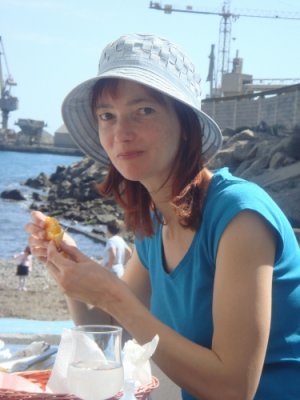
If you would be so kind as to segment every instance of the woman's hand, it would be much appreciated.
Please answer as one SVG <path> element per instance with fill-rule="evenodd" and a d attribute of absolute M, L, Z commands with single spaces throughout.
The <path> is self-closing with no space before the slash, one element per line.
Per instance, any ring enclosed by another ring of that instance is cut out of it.
<path fill-rule="evenodd" d="M 60 245 L 63 252 L 59 252 L 52 240 L 47 248 L 47 268 L 61 289 L 67 296 L 79 301 L 96 306 L 104 311 L 108 311 L 108 305 L 116 300 L 121 289 L 121 285 L 126 291 L 126 285 L 119 280 L 111 271 L 92 260 L 80 252 L 77 248 L 70 246 L 64 242 Z M 63 253 L 68 254 L 68 259 L 63 254 Z"/>
<path fill-rule="evenodd" d="M 33 211 L 31 215 L 32 217 L 32 222 L 26 225 L 25 229 L 29 234 L 29 246 L 30 244 L 32 254 L 36 257 L 41 261 L 45 263 L 47 260 L 47 249 L 50 241 L 46 239 L 46 226 L 45 224 L 47 216 L 39 211 Z M 76 243 L 69 235 L 64 232 L 63 237 L 63 241 L 71 246 L 76 247 Z"/>
<path fill-rule="evenodd" d="M 48 270 L 64 293 L 68 296 L 79 301 L 97 306 L 105 310 L 107 301 L 112 301 L 112 296 L 110 289 L 114 287 L 114 282 L 118 282 L 118 279 L 108 270 L 92 260 L 78 250 L 74 241 L 69 235 L 65 233 L 58 249 L 54 241 L 47 241 L 45 227 L 46 215 L 38 211 L 32 212 L 32 222 L 26 225 L 25 230 L 30 234 L 29 238 L 29 242 L 31 249 L 33 255 L 46 264 Z"/>

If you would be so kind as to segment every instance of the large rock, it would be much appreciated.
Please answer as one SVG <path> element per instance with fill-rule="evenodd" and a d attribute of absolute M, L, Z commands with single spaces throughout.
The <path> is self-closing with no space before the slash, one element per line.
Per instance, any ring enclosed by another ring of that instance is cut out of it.
<path fill-rule="evenodd" d="M 270 134 L 269 130 L 264 132 L 260 131 L 251 131 L 248 129 L 231 135 L 225 142 L 222 150 L 212 161 L 209 165 L 212 168 L 218 168 L 221 166 L 228 166 L 232 173 L 243 178 L 253 181 L 259 184 L 264 188 L 279 205 L 288 217 L 294 227 L 300 227 L 300 128 L 296 127 L 292 132 L 281 132 L 277 130 L 277 134 Z"/>
<path fill-rule="evenodd" d="M 22 194 L 20 190 L 16 189 L 12 189 L 14 190 L 6 190 L 1 193 L 0 197 L 4 199 L 19 201 L 23 201 L 26 200 L 26 197 Z"/>
<path fill-rule="evenodd" d="M 26 180 L 25 185 L 26 185 L 33 188 L 38 189 L 46 187 L 48 187 L 50 183 L 48 177 L 45 173 L 41 172 L 38 177 L 34 178 L 30 178 Z"/>

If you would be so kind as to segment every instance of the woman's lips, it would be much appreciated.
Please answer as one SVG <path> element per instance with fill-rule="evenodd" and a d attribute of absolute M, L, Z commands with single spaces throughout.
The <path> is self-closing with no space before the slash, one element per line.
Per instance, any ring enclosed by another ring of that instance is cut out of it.
<path fill-rule="evenodd" d="M 139 157 L 143 154 L 143 151 L 125 151 L 127 152 L 122 152 L 117 155 L 117 158 L 120 159 L 128 160 L 133 159 Z"/>

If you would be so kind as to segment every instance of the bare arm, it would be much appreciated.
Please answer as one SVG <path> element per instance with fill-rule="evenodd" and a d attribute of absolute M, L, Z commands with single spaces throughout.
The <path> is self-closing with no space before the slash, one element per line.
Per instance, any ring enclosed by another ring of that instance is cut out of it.
<path fill-rule="evenodd" d="M 125 260 L 124 265 L 126 265 L 130 259 L 132 255 L 133 251 L 132 250 L 128 245 L 125 250 Z"/>
<path fill-rule="evenodd" d="M 261 219 L 254 214 L 245 212 L 235 218 L 223 234 L 218 251 L 213 303 L 213 311 L 214 331 L 212 348 L 208 349 L 191 342 L 176 333 L 150 315 L 129 293 L 125 302 L 111 304 L 109 312 L 119 320 L 136 339 L 143 343 L 149 340 L 158 332 L 160 339 L 160 343 L 154 358 L 158 365 L 169 377 L 196 397 L 211 400 L 239 399 L 248 400 L 252 399 L 257 388 L 265 356 L 270 328 L 271 307 L 272 278 L 275 249 L 273 234 Z M 130 317 L 125 311 L 125 306 L 132 311 Z"/>
<path fill-rule="evenodd" d="M 105 265 L 105 267 L 112 269 L 113 265 L 114 265 L 117 263 L 115 262 L 116 258 L 116 251 L 115 247 L 109 247 L 107 251 L 108 253 L 108 261 Z"/>
<path fill-rule="evenodd" d="M 135 261 L 139 259 L 135 253 L 132 257 L 132 263 L 128 262 L 126 270 L 121 279 L 122 279 L 141 302 L 148 308 L 150 299 L 150 286 L 148 274 L 144 267 L 136 266 L 138 265 Z M 73 299 L 66 295 L 66 300 L 72 318 L 75 324 L 115 324 L 118 322 L 110 315 L 98 308 Z"/>
<path fill-rule="evenodd" d="M 90 260 L 65 259 L 56 249 L 52 242 L 48 247 L 48 268 L 64 292 L 74 299 L 93 305 L 110 315 L 142 344 L 151 340 L 155 334 L 159 334 L 160 340 L 154 359 L 159 366 L 171 379 L 196 397 L 209 400 L 233 400 L 237 399 L 252 400 L 257 388 L 264 360 L 270 328 L 272 277 L 275 247 L 272 233 L 262 220 L 253 213 L 245 212 L 234 219 L 226 229 L 221 239 L 218 250 L 213 302 L 214 335 L 211 349 L 198 345 L 183 337 L 156 319 L 148 310 L 150 286 L 146 271 L 134 252 L 124 276 L 123 282 L 108 271 L 98 266 Z"/>
<path fill-rule="evenodd" d="M 117 264 L 116 260 L 117 256 L 116 248 L 114 246 L 112 246 L 107 249 L 108 254 L 108 261 L 105 266 L 112 269 L 113 265 Z M 132 254 L 132 251 L 130 247 L 128 246 L 126 246 L 125 250 L 125 254 L 124 265 L 126 265 L 130 258 Z"/>

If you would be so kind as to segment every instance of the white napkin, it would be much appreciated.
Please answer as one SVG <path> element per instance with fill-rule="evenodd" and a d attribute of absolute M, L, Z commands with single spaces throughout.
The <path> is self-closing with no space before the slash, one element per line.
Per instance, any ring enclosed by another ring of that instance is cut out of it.
<path fill-rule="evenodd" d="M 125 343 L 123 350 L 123 356 L 124 378 L 125 381 L 134 381 L 136 386 L 146 385 L 152 382 L 152 375 L 150 361 L 149 361 L 151 357 L 154 353 L 157 347 L 159 340 L 159 336 L 155 335 L 153 339 L 149 342 L 141 346 L 134 340 L 130 340 Z"/>
<path fill-rule="evenodd" d="M 84 333 L 68 329 L 63 330 L 56 358 L 47 386 L 46 391 L 52 393 L 68 393 L 69 391 L 67 379 L 68 367 L 70 363 L 80 360 L 82 355 L 92 361 L 102 359 L 106 359 L 104 355 L 94 342 L 85 335 Z M 136 386 L 144 385 L 152 382 L 151 366 L 149 360 L 156 349 L 159 339 L 157 334 L 152 341 L 142 346 L 138 345 L 135 340 L 130 340 L 125 343 L 123 350 L 123 358 L 124 374 L 125 380 L 133 380 Z"/>
<path fill-rule="evenodd" d="M 0 350 L 0 357 L 2 357 L 0 361 L 0 370 L 7 372 L 16 372 L 23 371 L 27 369 L 39 361 L 43 360 L 49 357 L 56 352 L 56 349 L 50 346 L 47 342 L 43 341 L 38 342 L 34 341 L 22 350 L 12 353 L 8 350 L 7 352 Z"/>
<path fill-rule="evenodd" d="M 64 329 L 61 339 L 56 358 L 51 374 L 48 381 L 46 391 L 54 393 L 68 393 L 68 384 L 67 379 L 68 367 L 70 363 L 75 362 L 82 359 L 82 355 L 92 361 L 101 359 L 102 360 L 106 358 L 95 342 L 82 332 L 77 331 L 73 331 L 69 329 Z"/>

